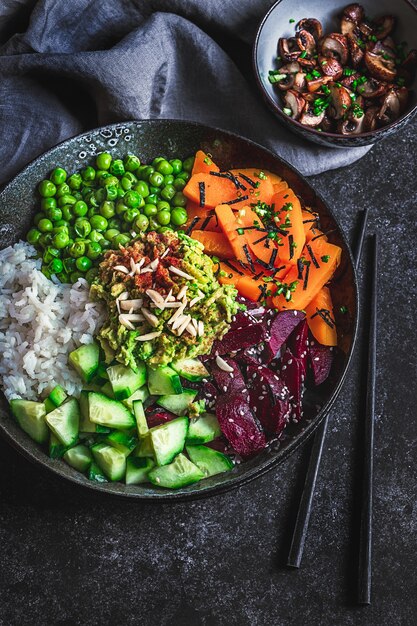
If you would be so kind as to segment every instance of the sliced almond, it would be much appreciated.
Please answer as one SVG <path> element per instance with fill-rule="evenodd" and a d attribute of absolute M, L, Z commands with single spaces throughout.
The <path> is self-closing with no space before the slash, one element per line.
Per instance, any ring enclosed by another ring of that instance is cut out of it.
<path fill-rule="evenodd" d="M 126 318 L 129 317 L 125 314 L 121 314 L 118 319 L 119 319 L 120 324 L 124 326 L 130 330 L 135 330 L 135 326 L 132 324 L 133 323 Z"/>
<path fill-rule="evenodd" d="M 187 332 L 192 336 L 195 337 L 197 336 L 197 331 L 191 321 L 186 327 L 185 330 Z"/>
<path fill-rule="evenodd" d="M 194 278 L 190 275 L 185 272 L 184 272 L 178 268 L 175 267 L 171 265 L 168 269 L 173 273 L 185 278 L 189 280 L 194 280 Z"/>
<path fill-rule="evenodd" d="M 186 316 L 183 314 L 181 314 L 174 322 L 172 325 L 172 329 L 173 331 L 176 330 L 182 325 L 185 320 L 187 316 Z"/>
<path fill-rule="evenodd" d="M 123 301 L 128 299 L 129 297 L 129 293 L 127 291 L 123 291 L 117 298 L 117 300 Z"/>
<path fill-rule="evenodd" d="M 159 263 L 159 259 L 157 256 L 157 258 L 153 260 L 150 264 L 150 268 L 151 267 L 153 271 L 154 270 L 158 267 Z"/>
<path fill-rule="evenodd" d="M 180 336 L 181 336 L 184 331 L 187 327 L 191 320 L 191 316 L 189 315 L 187 315 L 181 325 L 177 330 L 177 335 Z"/>
<path fill-rule="evenodd" d="M 159 321 L 157 317 L 149 311 L 146 307 L 141 307 L 141 312 L 144 316 L 147 321 L 154 327 L 158 326 Z"/>
<path fill-rule="evenodd" d="M 163 253 L 160 258 L 162 259 L 166 257 L 165 256 L 169 253 L 170 249 L 169 246 Z"/>
<path fill-rule="evenodd" d="M 120 302 L 120 309 L 129 311 L 130 309 L 137 310 L 141 308 L 143 304 L 143 300 L 141 299 L 133 299 L 129 300 L 125 300 Z"/>
<path fill-rule="evenodd" d="M 130 312 L 127 314 L 123 314 L 124 317 L 127 321 L 132 322 L 137 322 L 144 321 L 145 319 L 143 315 L 135 313 L 130 313 Z"/>
<path fill-rule="evenodd" d="M 193 306 L 203 298 L 199 296 L 195 296 L 189 303 L 189 307 L 191 308 Z"/>
<path fill-rule="evenodd" d="M 137 338 L 136 336 L 136 341 L 146 341 L 154 339 L 160 336 L 162 331 L 155 331 L 157 332 L 153 332 L 138 336 Z"/>
<path fill-rule="evenodd" d="M 153 302 L 158 305 L 163 305 L 165 302 L 163 297 L 160 293 L 155 290 L 151 289 L 147 289 L 145 293 L 146 293 Z"/>
<path fill-rule="evenodd" d="M 185 308 L 185 303 L 181 304 L 177 311 L 174 313 L 168 321 L 168 325 L 170 325 L 174 323 L 180 315 L 182 315 Z"/>
<path fill-rule="evenodd" d="M 114 270 L 119 271 L 125 274 L 128 274 L 129 272 L 129 271 L 126 267 L 121 265 L 118 265 L 114 267 Z"/>
<path fill-rule="evenodd" d="M 133 258 L 131 256 L 130 261 L 131 270 L 134 274 L 136 270 L 136 264 Z"/>
<path fill-rule="evenodd" d="M 191 320 L 194 327 L 197 332 L 198 329 L 198 322 L 195 318 L 191 318 L 193 319 Z"/>
<path fill-rule="evenodd" d="M 180 300 L 186 295 L 188 288 L 187 284 L 186 286 L 185 284 L 180 290 L 178 294 L 177 295 L 177 299 Z"/>
<path fill-rule="evenodd" d="M 228 372 L 232 372 L 234 371 L 232 367 L 220 356 L 216 356 L 216 363 L 221 370 Z"/>
<path fill-rule="evenodd" d="M 199 336 L 203 336 L 204 334 L 204 322 L 200 320 L 198 322 L 198 334 Z"/>
<path fill-rule="evenodd" d="M 178 302 L 164 302 L 161 304 L 151 303 L 151 308 L 159 308 L 163 309 L 170 308 L 178 308 L 182 306 L 182 303 Z"/>

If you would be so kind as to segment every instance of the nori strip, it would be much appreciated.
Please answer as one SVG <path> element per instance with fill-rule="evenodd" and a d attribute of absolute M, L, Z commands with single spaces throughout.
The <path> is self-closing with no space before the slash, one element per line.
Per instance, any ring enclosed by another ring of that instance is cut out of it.
<path fill-rule="evenodd" d="M 293 238 L 294 240 L 293 235 L 289 235 L 288 239 L 289 245 L 289 258 L 292 259 L 294 255 L 294 249 L 293 242 L 294 244 Z"/>
<path fill-rule="evenodd" d="M 329 309 L 317 309 L 315 313 L 311 316 L 311 319 L 318 315 L 319 316 L 323 319 L 323 320 L 329 327 L 333 329 L 335 326 L 335 321 L 331 318 Z"/>
<path fill-rule="evenodd" d="M 310 245 L 307 242 L 306 247 L 309 253 L 314 266 L 317 268 L 321 267 L 320 266 L 316 258 Z"/>
<path fill-rule="evenodd" d="M 209 214 L 204 220 L 201 225 L 200 230 L 205 230 L 205 229 L 208 225 L 214 214 Z"/>
<path fill-rule="evenodd" d="M 244 196 L 242 196 L 233 200 L 231 200 L 225 203 L 225 204 L 232 205 L 230 204 L 235 204 L 239 202 L 244 201 L 248 199 L 248 196 L 246 195 Z"/>
<path fill-rule="evenodd" d="M 185 232 L 186 235 L 189 235 L 192 231 L 200 219 L 198 216 L 194 217 L 194 218 L 189 226 Z"/>
<path fill-rule="evenodd" d="M 255 188 L 256 186 L 256 182 L 255 182 L 247 176 L 246 175 L 239 172 L 239 174 L 238 175 L 244 180 L 252 187 Z"/>
<path fill-rule="evenodd" d="M 252 258 L 248 249 L 247 244 L 244 244 L 243 247 L 244 252 L 249 265 L 253 273 L 255 272 L 255 269 Z"/>
<path fill-rule="evenodd" d="M 332 229 L 326 232 L 321 233 L 321 234 L 316 236 L 311 239 L 311 241 L 313 241 L 321 237 L 325 236 L 334 232 L 336 232 L 336 229 Z"/>
<path fill-rule="evenodd" d="M 244 272 L 242 272 L 237 268 L 229 261 L 227 260 L 223 260 L 223 263 L 229 267 L 229 268 L 238 273 L 238 274 L 243 276 L 244 274 Z"/>
<path fill-rule="evenodd" d="M 204 207 L 205 205 L 205 185 L 204 181 L 198 183 L 199 185 L 200 204 L 200 207 Z"/>
<path fill-rule="evenodd" d="M 305 263 L 305 265 L 306 269 L 304 277 L 303 290 L 306 290 L 308 286 L 309 275 L 310 267 L 310 263 L 309 261 Z"/>
<path fill-rule="evenodd" d="M 257 244 L 267 239 L 268 237 L 268 235 L 266 235 L 262 237 L 254 242 L 253 241 L 253 245 Z"/>
<path fill-rule="evenodd" d="M 303 260 L 299 259 L 297 261 L 298 275 L 298 279 L 301 280 L 303 276 L 304 266 Z"/>
<path fill-rule="evenodd" d="M 275 262 L 278 252 L 277 248 L 274 248 L 271 255 L 270 262 L 270 266 L 274 267 L 273 266 Z"/>

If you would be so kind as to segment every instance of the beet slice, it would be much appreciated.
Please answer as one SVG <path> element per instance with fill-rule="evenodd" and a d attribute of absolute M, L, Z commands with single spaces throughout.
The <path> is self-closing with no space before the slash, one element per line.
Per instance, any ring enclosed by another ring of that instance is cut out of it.
<path fill-rule="evenodd" d="M 220 340 L 215 341 L 211 353 L 211 359 L 218 355 L 222 355 L 226 354 L 257 345 L 264 340 L 265 329 L 262 323 L 254 323 L 238 330 L 234 330 L 230 331 Z"/>
<path fill-rule="evenodd" d="M 266 445 L 266 440 L 265 435 L 258 424 L 248 404 L 239 393 L 234 393 L 229 395 L 223 395 L 218 398 L 216 406 L 216 413 L 222 432 L 231 445 L 235 452 L 243 458 L 250 457 L 264 449 Z"/>
<path fill-rule="evenodd" d="M 323 383 L 328 377 L 330 373 L 334 356 L 334 351 L 332 347 L 323 345 L 318 343 L 312 338 L 310 336 L 309 345 L 309 360 L 313 375 L 314 383 L 317 386 Z"/>
<path fill-rule="evenodd" d="M 264 316 L 262 323 L 265 327 L 265 346 L 264 357 L 267 362 L 271 361 L 276 355 L 279 350 L 294 330 L 305 318 L 305 313 L 295 310 L 289 310 L 287 311 L 282 311 L 276 314 L 272 311 Z"/>
<path fill-rule="evenodd" d="M 215 360 L 210 362 L 209 368 L 219 389 L 220 389 L 221 393 L 230 393 L 247 391 L 247 387 L 246 382 L 236 361 L 229 357 L 225 357 L 224 359 L 227 364 L 233 368 L 233 372 L 227 372 L 218 366 Z"/>
<path fill-rule="evenodd" d="M 289 399 L 289 392 L 283 381 L 271 370 L 267 366 L 248 366 L 247 371 L 248 384 L 250 387 L 250 406 L 256 415 L 265 431 L 272 434 L 279 435 L 283 430 L 288 422 L 291 410 Z"/>
<path fill-rule="evenodd" d="M 241 350 L 236 353 L 235 358 L 239 363 L 247 365 L 252 365 L 257 366 L 262 364 L 263 345 L 259 346 L 255 346 Z"/>
<path fill-rule="evenodd" d="M 221 437 L 218 437 L 212 441 L 205 444 L 206 446 L 223 453 L 225 454 L 229 454 L 233 453 L 233 451 L 228 441 L 223 436 L 219 436 Z"/>
<path fill-rule="evenodd" d="M 294 356 L 302 362 L 304 378 L 306 377 L 309 353 L 308 349 L 309 343 L 309 331 L 306 319 L 304 319 L 296 329 L 292 333 L 287 343 L 288 346 Z"/>
<path fill-rule="evenodd" d="M 287 348 L 281 360 L 281 375 L 282 379 L 289 390 L 291 407 L 291 417 L 294 422 L 299 422 L 303 415 L 302 398 L 303 400 L 304 382 L 305 376 L 303 372 L 303 365 L 300 359 L 296 358 L 288 348 Z"/>
<path fill-rule="evenodd" d="M 247 327 L 252 325 L 258 321 L 251 315 L 250 311 L 238 311 L 232 320 L 229 331 L 239 330 Z"/>
<path fill-rule="evenodd" d="M 161 410 L 154 410 L 152 411 L 146 411 L 146 417 L 147 423 L 149 428 L 152 428 L 168 422 L 176 418 L 177 416 L 169 412 Z"/>

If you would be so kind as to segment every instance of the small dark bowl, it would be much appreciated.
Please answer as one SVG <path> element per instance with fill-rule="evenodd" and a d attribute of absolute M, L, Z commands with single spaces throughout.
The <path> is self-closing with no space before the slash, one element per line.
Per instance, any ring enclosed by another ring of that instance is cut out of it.
<path fill-rule="evenodd" d="M 160 500 L 202 497 L 222 492 L 247 482 L 264 473 L 282 461 L 312 433 L 327 413 L 339 393 L 350 359 L 357 331 L 357 305 L 358 299 L 356 275 L 349 247 L 332 211 L 307 180 L 286 162 L 255 143 L 227 132 L 194 123 L 171 120 L 148 120 L 104 127 L 67 140 L 36 159 L 8 184 L 0 195 L 0 234 L 1 248 L 11 244 L 24 237 L 31 223 L 38 201 L 35 186 L 58 164 L 71 172 L 93 162 L 95 153 L 109 150 L 115 154 L 124 155 L 129 152 L 137 153 L 144 162 L 148 162 L 158 155 L 187 157 L 200 148 L 210 153 L 221 168 L 256 166 L 273 171 L 283 177 L 308 206 L 315 207 L 319 212 L 322 226 L 325 231 L 335 230 L 329 236 L 330 241 L 342 247 L 342 263 L 332 284 L 332 293 L 337 314 L 341 304 L 347 305 L 350 314 L 337 316 L 340 349 L 329 379 L 322 385 L 306 394 L 308 416 L 300 424 L 291 426 L 283 440 L 272 445 L 256 457 L 235 467 L 231 472 L 215 476 L 194 485 L 178 490 L 157 489 L 149 485 L 127 486 L 120 483 L 95 483 L 60 460 L 50 459 L 44 451 L 21 430 L 11 415 L 4 397 L 0 397 L 0 433 L 20 452 L 29 459 L 78 484 L 105 493 L 130 497 Z"/>
<path fill-rule="evenodd" d="M 350 136 L 344 136 L 336 133 L 322 132 L 308 127 L 284 114 L 280 92 L 268 81 L 268 71 L 276 67 L 277 45 L 279 37 L 289 37 L 294 35 L 294 27 L 301 18 L 311 17 L 318 19 L 322 24 L 324 34 L 338 30 L 342 9 L 349 4 L 349 0 L 334 0 L 330 2 L 322 0 L 311 0 L 295 3 L 291 0 L 278 0 L 269 10 L 262 20 L 258 29 L 253 50 L 253 66 L 258 86 L 267 104 L 282 124 L 295 133 L 312 142 L 329 147 L 354 148 L 375 143 L 393 134 L 402 128 L 417 113 L 417 74 L 413 81 L 407 111 L 401 115 L 399 119 L 377 130 Z M 384 15 L 395 15 L 396 24 L 393 36 L 396 43 L 407 41 L 407 50 L 417 47 L 417 8 L 407 0 L 364 0 L 358 2 L 365 8 L 365 14 L 371 18 Z"/>

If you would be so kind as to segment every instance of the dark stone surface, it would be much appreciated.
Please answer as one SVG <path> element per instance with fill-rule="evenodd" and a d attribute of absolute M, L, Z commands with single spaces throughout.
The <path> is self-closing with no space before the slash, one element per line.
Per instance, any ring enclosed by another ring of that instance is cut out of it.
<path fill-rule="evenodd" d="M 358 350 L 346 382 L 332 413 L 302 569 L 290 572 L 284 567 L 310 443 L 269 474 L 242 488 L 214 498 L 171 505 L 128 502 L 95 495 L 51 476 L 48 472 L 27 462 L 0 440 L 0 625 L 142 624 L 146 626 L 215 626 L 223 624 L 245 626 L 409 625 L 415 623 L 417 600 L 415 589 L 415 556 L 417 548 L 417 423 L 415 419 L 417 365 L 413 311 L 416 294 L 414 247 L 417 240 L 413 184 L 417 172 L 416 153 L 416 121 L 378 146 L 354 166 L 314 177 L 313 182 L 335 208 L 345 231 L 352 234 L 357 210 L 367 206 L 371 209 L 370 230 L 379 229 L 381 241 L 376 442 L 375 467 L 373 604 L 365 608 L 355 608 L 355 562 L 358 509 L 356 500 L 361 431 L 358 413 L 362 375 Z"/>

